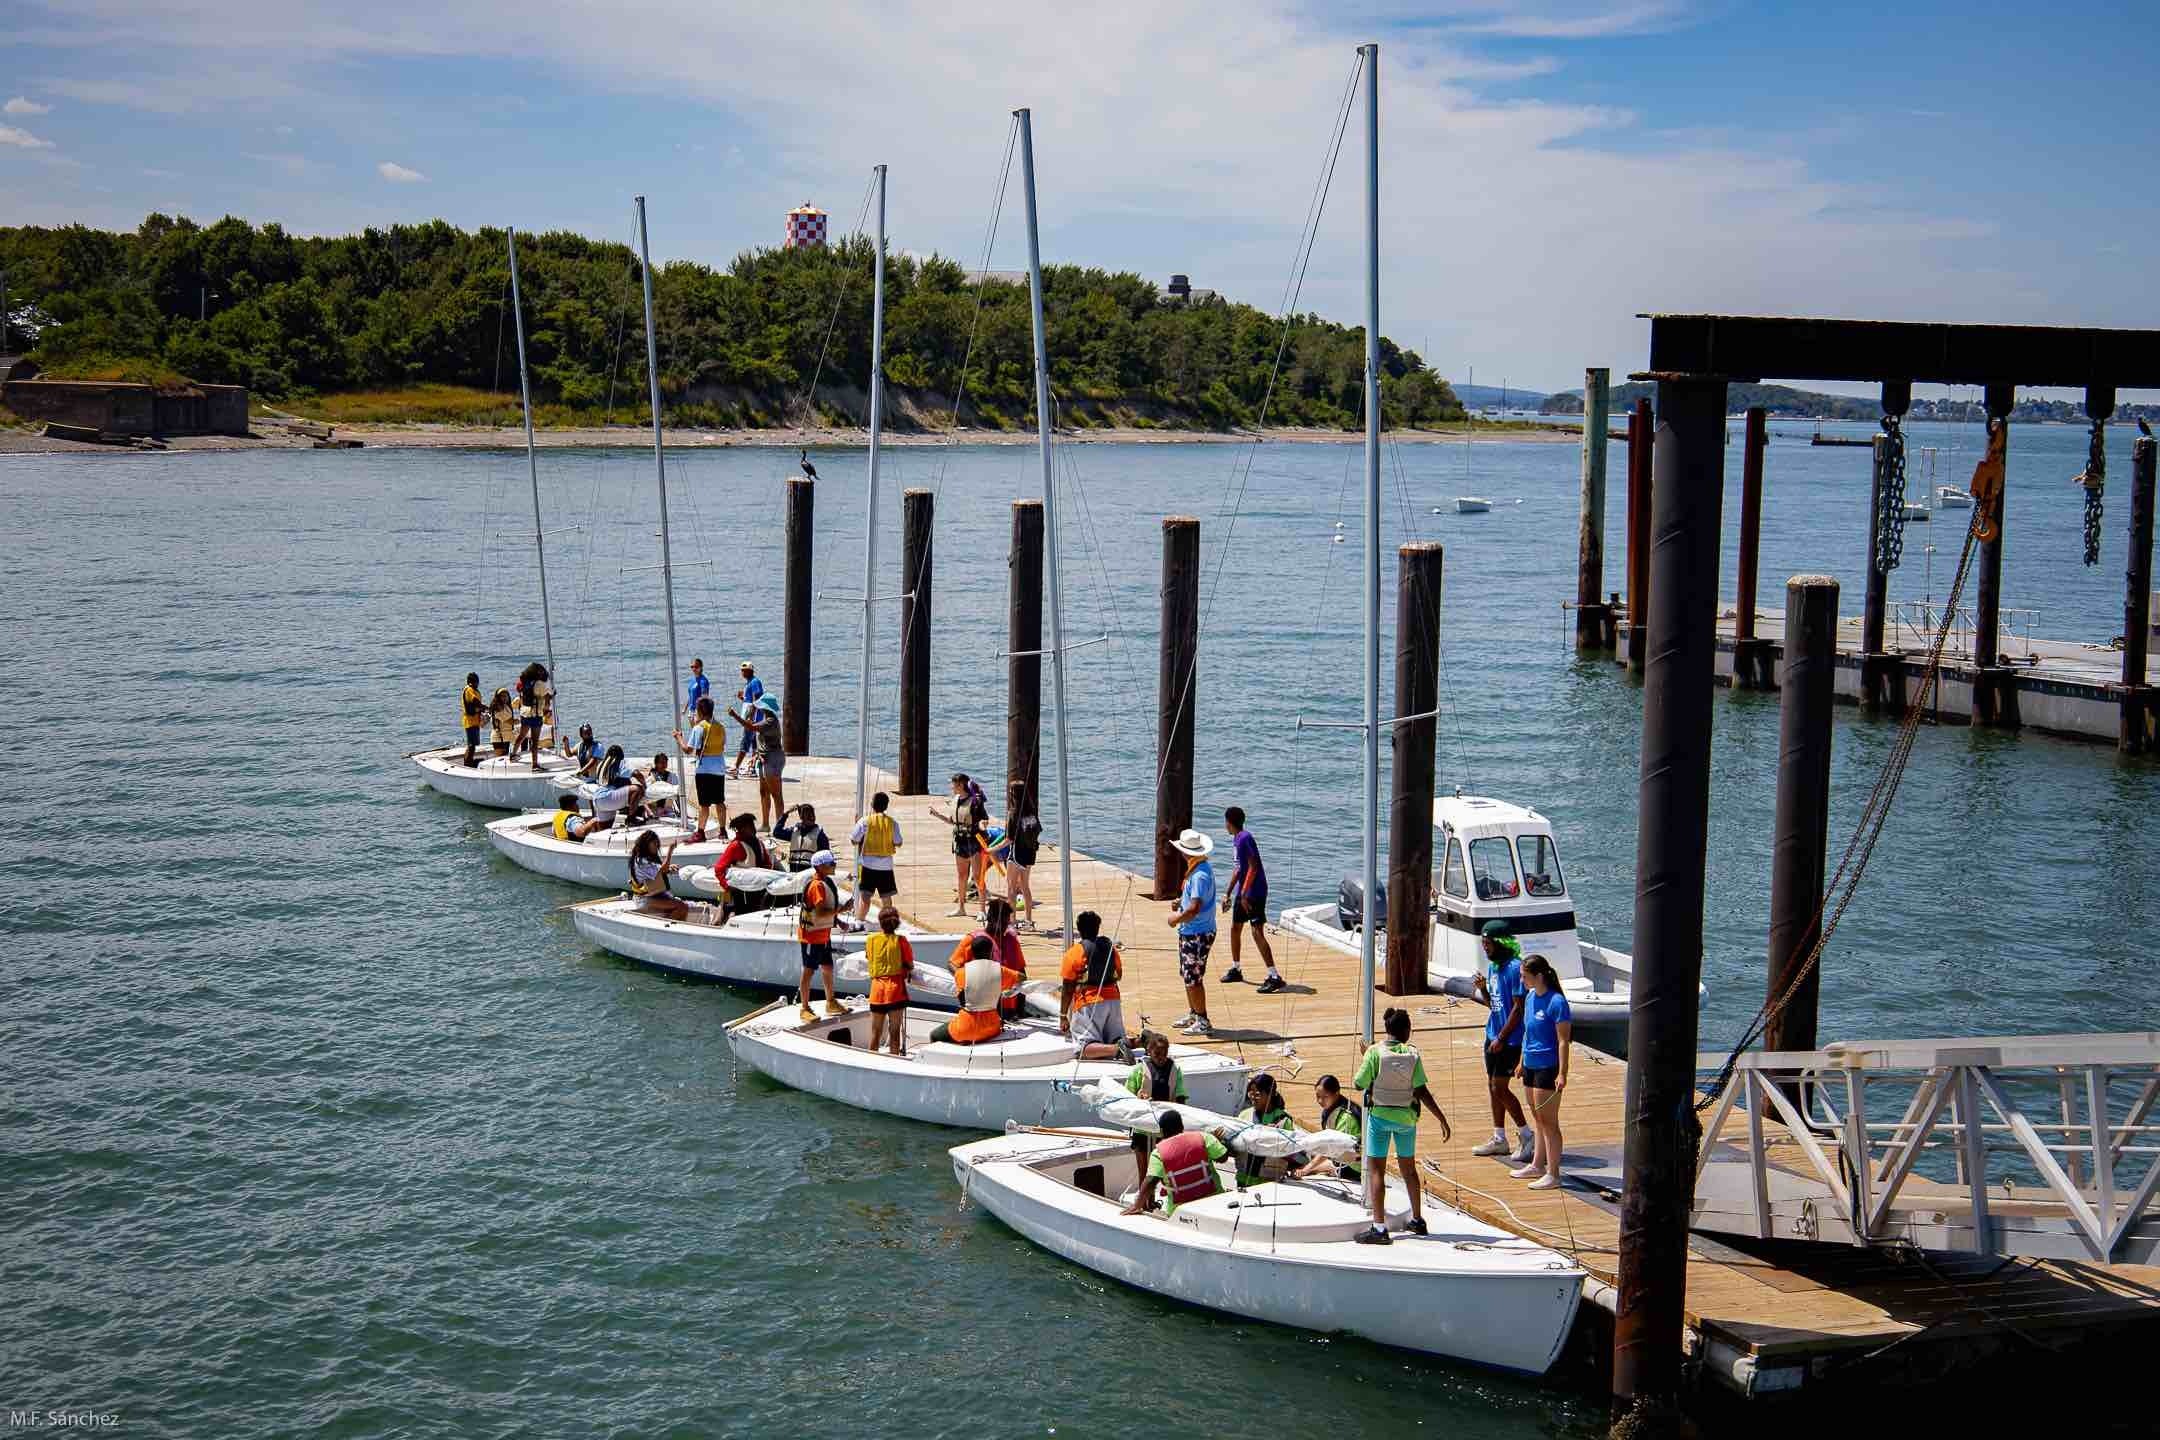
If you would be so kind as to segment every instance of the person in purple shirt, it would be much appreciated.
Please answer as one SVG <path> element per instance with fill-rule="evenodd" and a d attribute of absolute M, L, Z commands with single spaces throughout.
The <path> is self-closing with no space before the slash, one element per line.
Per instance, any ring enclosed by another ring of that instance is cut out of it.
<path fill-rule="evenodd" d="M 1221 903 L 1231 916 L 1230 933 L 1231 964 L 1221 979 L 1226 983 L 1243 980 L 1240 968 L 1243 930 L 1249 923 L 1254 944 L 1266 968 L 1266 977 L 1256 990 L 1263 995 L 1285 990 L 1287 984 L 1278 971 L 1266 933 L 1267 880 L 1256 839 L 1245 827 L 1245 811 L 1233 805 L 1225 811 L 1225 827 L 1233 842 L 1233 874 Z"/>

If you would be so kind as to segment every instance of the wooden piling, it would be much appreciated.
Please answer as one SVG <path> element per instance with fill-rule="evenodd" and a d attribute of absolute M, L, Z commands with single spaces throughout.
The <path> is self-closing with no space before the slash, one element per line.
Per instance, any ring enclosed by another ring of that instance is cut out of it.
<path fill-rule="evenodd" d="M 813 596 L 814 504 L 815 482 L 806 477 L 791 477 L 787 483 L 785 512 L 784 651 L 781 735 L 784 753 L 791 756 L 808 755 L 811 693 L 811 648 Z"/>
<path fill-rule="evenodd" d="M 903 498 L 903 548 L 899 717 L 898 789 L 901 795 L 929 794 L 928 765 L 934 497 L 928 489 L 907 489 Z"/>
<path fill-rule="evenodd" d="M 1614 617 L 1603 599 L 1603 557 L 1609 429 L 1610 371 L 1605 367 L 1586 368 L 1585 377 L 1576 607 L 1576 645 L 1579 652 L 1610 652 L 1614 647 Z"/>
<path fill-rule="evenodd" d="M 1640 674 L 1645 663 L 1646 623 L 1649 604 L 1649 549 L 1653 495 L 1654 432 L 1652 407 L 1649 398 L 1641 398 L 1630 415 L 1628 429 L 1628 541 L 1627 610 L 1628 636 L 1626 664 Z"/>
<path fill-rule="evenodd" d="M 1398 595 L 1394 695 L 1396 724 L 1391 728 L 1392 774 L 1387 882 L 1387 957 L 1382 988 L 1392 995 L 1424 993 L 1431 942 L 1430 892 L 1433 863 L 1433 797 L 1436 762 L 1438 687 L 1444 546 L 1434 541 L 1401 545 L 1398 552 Z"/>
<path fill-rule="evenodd" d="M 2008 509 L 2006 462 L 2002 498 L 1997 512 L 1995 538 L 1979 543 L 1975 606 L 1974 668 L 1971 724 L 2015 728 L 2019 723 L 2015 675 L 1999 661 L 2001 571 Z M 1985 408 L 1990 420 L 2004 427 L 2007 457 L 2008 417 L 2015 404 L 2015 386 L 2007 384 L 1990 384 L 1985 387 Z"/>
<path fill-rule="evenodd" d="M 1681 1384 L 1688 1234 L 1699 1128 L 1693 1111 L 1704 912 L 1726 382 L 1690 376 L 1658 380 L 1653 504 L 1646 536 L 1648 606 L 1639 789 L 1634 954 L 1627 1082 L 1628 1106 L 1613 1348 L 1613 1396 L 1624 1405 L 1670 1404 Z"/>
<path fill-rule="evenodd" d="M 1828 576 L 1803 575 L 1790 578 L 1787 588 L 1779 750 L 1773 844 L 1767 987 L 1773 1005 L 1792 991 L 1770 1020 L 1763 1045 L 1769 1050 L 1813 1050 L 1817 1042 L 1818 977 L 1813 973 L 1793 982 L 1816 943 L 1823 900 L 1829 810 L 1839 597 L 1839 582 Z"/>
<path fill-rule="evenodd" d="M 2152 562 L 2155 520 L 2156 441 L 2142 436 L 2133 442 L 2131 507 L 2122 670 L 2122 705 L 2118 745 L 2126 753 L 2150 753 L 2156 746 L 2154 695 L 2148 684 L 2147 665 L 2150 639 Z"/>
<path fill-rule="evenodd" d="M 1193 825 L 1194 751 L 1194 714 L 1196 705 L 1199 614 L 1200 522 L 1195 516 L 1169 516 L 1162 521 L 1161 632 L 1159 665 L 1154 898 L 1167 900 L 1179 894 L 1186 868 L 1184 857 L 1172 845 L 1181 831 Z"/>
<path fill-rule="evenodd" d="M 1757 635 L 1757 593 L 1761 512 L 1767 439 L 1766 410 L 1758 405 L 1746 410 L 1738 561 L 1736 634 L 1733 673 L 1735 689 L 1771 689 L 1777 684 L 1771 644 Z"/>
<path fill-rule="evenodd" d="M 1023 499 L 1012 502 L 1008 597 L 1008 693 L 1006 773 L 1008 797 L 1014 781 L 1026 786 L 1027 813 L 1040 814 L 1040 735 L 1043 609 L 1044 510 L 1041 499 Z"/>

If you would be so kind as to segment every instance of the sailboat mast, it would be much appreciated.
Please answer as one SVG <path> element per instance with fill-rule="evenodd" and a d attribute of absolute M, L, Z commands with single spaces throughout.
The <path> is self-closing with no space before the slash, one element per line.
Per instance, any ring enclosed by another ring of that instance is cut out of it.
<path fill-rule="evenodd" d="M 1376 979 L 1376 939 L 1381 917 L 1374 912 L 1378 880 L 1379 763 L 1380 543 L 1380 440 L 1381 430 L 1379 257 L 1378 44 L 1362 46 L 1366 63 L 1365 89 L 1366 167 L 1365 224 L 1366 293 L 1364 615 L 1364 717 L 1362 877 L 1365 915 L 1360 937 L 1360 1028 L 1364 1046 L 1374 1044 L 1374 987 Z"/>
<path fill-rule="evenodd" d="M 873 323 L 869 399 L 869 446 L 866 503 L 862 649 L 858 705 L 858 737 L 855 776 L 854 815 L 859 818 L 867 814 L 865 800 L 873 646 L 879 507 L 879 454 L 882 413 L 882 354 L 887 166 L 876 165 L 876 214 L 873 297 Z"/>
<path fill-rule="evenodd" d="M 1043 478 L 1046 573 L 1053 694 L 1059 866 L 1062 934 L 1075 936 L 1071 852 L 1065 677 L 1055 475 L 1053 466 L 1051 390 L 1048 369 L 1030 110 L 1023 108 L 1014 112 L 1018 121 L 1023 170 L 1040 456 Z"/>
<path fill-rule="evenodd" d="M 514 232 L 512 227 L 506 233 L 516 335 L 521 399 L 532 498 L 535 544 L 550 688 L 559 711 L 559 688 L 548 598 L 540 498 L 521 300 L 520 280 Z"/>
<path fill-rule="evenodd" d="M 652 278 L 647 234 L 645 200 L 642 195 L 635 197 L 639 239 L 650 400 L 661 530 L 662 571 L 669 656 L 667 731 L 679 726 L 681 715 L 681 698 L 677 688 L 679 671 L 673 598 L 671 558 L 666 483 Z"/>

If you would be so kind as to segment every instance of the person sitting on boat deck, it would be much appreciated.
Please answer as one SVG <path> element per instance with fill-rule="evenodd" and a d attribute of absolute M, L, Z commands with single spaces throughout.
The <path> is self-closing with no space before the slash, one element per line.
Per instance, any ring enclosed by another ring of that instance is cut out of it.
<path fill-rule="evenodd" d="M 907 1006 L 910 998 L 907 984 L 915 964 L 910 940 L 899 934 L 900 913 L 888 904 L 878 914 L 878 929 L 866 938 L 865 955 L 870 980 L 871 1052 L 886 1048 L 895 1057 L 904 1055 Z"/>
<path fill-rule="evenodd" d="M 1228 1148 L 1214 1135 L 1205 1131 L 1186 1131 L 1179 1113 L 1171 1111 L 1159 1117 L 1159 1137 L 1148 1160 L 1138 1195 L 1123 1213 L 1133 1215 L 1152 1213 L 1159 1189 L 1163 1195 L 1163 1218 L 1171 1218 L 1180 1206 L 1221 1193 L 1222 1185 L 1216 1166 L 1230 1155 Z"/>
<path fill-rule="evenodd" d="M 1361 1108 L 1342 1093 L 1338 1077 L 1325 1073 L 1315 1085 L 1315 1099 L 1320 1111 L 1319 1130 L 1338 1132 L 1361 1140 L 1363 1116 Z M 1336 1161 L 1323 1156 L 1315 1156 L 1304 1161 L 1294 1173 L 1301 1178 L 1334 1173 L 1353 1183 L 1361 1181 L 1361 1169 L 1355 1161 Z"/>
<path fill-rule="evenodd" d="M 489 702 L 492 752 L 498 757 L 506 757 L 517 734 L 517 722 L 515 709 L 509 691 L 504 688 L 498 688 Z"/>
<path fill-rule="evenodd" d="M 1119 984 L 1122 974 L 1122 957 L 1111 939 L 1100 934 L 1101 918 L 1095 911 L 1081 911 L 1074 921 L 1079 939 L 1065 951 L 1061 961 L 1060 1030 L 1079 1047 L 1078 1058 L 1086 1060 L 1116 1059 L 1130 1063 L 1133 1051 L 1126 1037 Z"/>
<path fill-rule="evenodd" d="M 984 828 L 987 822 L 986 806 L 977 799 L 982 793 L 964 772 L 955 772 L 950 781 L 953 804 L 950 814 L 931 806 L 931 817 L 952 827 L 952 850 L 955 866 L 955 899 L 952 915 L 967 915 L 969 896 L 976 891 L 975 875 L 978 869 L 987 869 Z"/>
<path fill-rule="evenodd" d="M 813 856 L 813 876 L 800 895 L 797 934 L 801 946 L 802 966 L 799 997 L 801 1017 L 806 1021 L 816 1018 L 809 1005 L 813 973 L 822 972 L 828 1015 L 845 1014 L 845 1007 L 837 1000 L 834 983 L 834 961 L 831 943 L 832 928 L 841 906 L 839 887 L 833 877 L 836 859 L 828 849 Z"/>
<path fill-rule="evenodd" d="M 552 822 L 552 832 L 557 839 L 581 843 L 592 831 L 608 828 L 597 816 L 583 814 L 580 799 L 575 794 L 563 793 L 558 796 L 557 809 Z"/>
<path fill-rule="evenodd" d="M 693 842 L 702 841 L 706 835 L 706 816 L 711 813 L 715 834 L 725 827 L 726 734 L 724 725 L 714 719 L 713 704 L 709 695 L 699 695 L 694 712 L 696 719 L 686 739 L 682 731 L 674 731 L 674 737 L 683 754 L 695 757 Z"/>
<path fill-rule="evenodd" d="M 465 742 L 462 763 L 466 768 L 474 768 L 477 762 L 476 751 L 485 710 L 484 702 L 479 687 L 479 678 L 476 672 L 469 672 L 465 679 L 460 704 L 461 723 Z"/>
<path fill-rule="evenodd" d="M 1422 1191 L 1414 1161 L 1418 1108 L 1426 1107 L 1440 1124 L 1443 1144 L 1452 1136 L 1448 1119 L 1427 1087 L 1427 1076 L 1419 1051 L 1409 1043 L 1411 1017 L 1405 1009 L 1391 1007 L 1385 1012 L 1384 1027 L 1388 1039 L 1367 1049 L 1352 1083 L 1367 1094 L 1364 1126 L 1365 1188 L 1370 1203 L 1373 1225 L 1355 1238 L 1361 1244 L 1387 1244 L 1385 1165 L 1391 1146 L 1409 1196 L 1411 1216 L 1407 1232 L 1418 1235 L 1427 1234 L 1422 1214 Z"/>
<path fill-rule="evenodd" d="M 1205 979 L 1207 960 L 1217 934 L 1216 914 L 1217 888 L 1208 858 L 1214 846 L 1211 837 L 1188 827 L 1171 844 L 1186 860 L 1186 872 L 1181 892 L 1167 923 L 1178 933 L 1178 965 L 1190 1011 L 1175 1027 L 1201 1038 L 1214 1032 L 1207 1014 Z"/>
<path fill-rule="evenodd" d="M 653 795 L 657 786 L 674 787 L 677 779 L 664 752 L 655 752 L 650 768 L 640 767 L 631 773 L 641 792 L 640 821 L 672 817 L 676 812 L 675 802 L 665 797 L 654 798 L 649 805 L 641 803 L 644 797 Z"/>
<path fill-rule="evenodd" d="M 731 882 L 730 873 L 737 865 L 760 869 L 772 869 L 771 857 L 759 834 L 755 818 L 745 812 L 734 817 L 728 825 L 733 837 L 714 862 L 714 874 L 723 888 L 724 898 L 720 924 L 730 916 L 753 913 L 767 909 L 769 898 L 764 892 L 742 889 Z"/>
<path fill-rule="evenodd" d="M 1158 1031 L 1144 1030 L 1141 1037 L 1141 1056 L 1124 1080 L 1125 1088 L 1140 1098 L 1156 1102 L 1187 1103 L 1189 1095 L 1181 1068 L 1171 1057 L 1171 1043 L 1168 1036 Z M 1151 1145 L 1149 1137 L 1135 1131 L 1130 1144 L 1136 1156 L 1143 1163 Z"/>
<path fill-rule="evenodd" d="M 750 661 L 740 661 L 739 670 L 742 682 L 737 695 L 737 709 L 747 711 L 757 706 L 764 696 L 764 688 Z M 755 738 L 751 730 L 745 726 L 730 774 L 731 778 L 741 778 L 742 766 L 752 754 Z"/>
<path fill-rule="evenodd" d="M 638 909 L 676 920 L 688 918 L 688 905 L 669 891 L 667 877 L 675 868 L 672 862 L 675 844 L 671 843 L 663 855 L 657 832 L 648 829 L 640 834 L 632 849 L 629 861 L 630 892 L 636 899 Z"/>
<path fill-rule="evenodd" d="M 991 940 L 994 958 L 1002 965 L 1013 971 L 1023 982 L 1026 978 L 1026 960 L 1020 938 L 1013 926 L 1013 909 L 1010 902 L 1000 897 L 994 897 L 985 903 L 982 926 L 975 934 L 985 936 Z"/>
<path fill-rule="evenodd" d="M 559 741 L 562 753 L 574 761 L 579 775 L 588 778 L 597 778 L 602 751 L 594 736 L 590 723 L 579 725 L 577 742 L 574 747 L 566 736 Z"/>
<path fill-rule="evenodd" d="M 1246 1089 L 1246 1105 L 1236 1117 L 1245 1123 L 1272 1126 L 1290 1134 L 1296 1133 L 1296 1128 L 1281 1097 L 1274 1076 L 1263 1072 L 1252 1075 Z M 1240 1152 L 1236 1166 L 1237 1185 L 1242 1189 L 1269 1180 L 1280 1179 L 1291 1171 L 1291 1160 L 1287 1157 L 1263 1157 Z"/>
<path fill-rule="evenodd" d="M 788 843 L 788 869 L 798 872 L 810 868 L 816 854 L 830 849 L 829 839 L 825 831 L 817 824 L 814 807 L 805 803 L 782 810 L 773 831 L 774 838 Z M 792 825 L 785 823 L 790 812 L 797 817 Z"/>
<path fill-rule="evenodd" d="M 896 900 L 896 853 L 903 843 L 899 822 L 888 814 L 890 797 L 880 790 L 871 796 L 871 813 L 858 821 L 850 835 L 858 860 L 858 881 L 856 897 L 857 920 L 864 918 L 873 896 L 880 897 L 888 906 Z"/>
<path fill-rule="evenodd" d="M 1524 986 L 1521 948 L 1507 920 L 1488 920 L 1481 929 L 1485 969 L 1473 975 L 1474 994 L 1490 1008 L 1485 1033 L 1484 1061 L 1491 1104 L 1493 1136 L 1472 1150 L 1472 1155 L 1510 1157 L 1518 1164 L 1528 1164 L 1534 1153 L 1534 1131 L 1510 1085 L 1521 1063 Z M 1515 1124 L 1519 1148 L 1511 1153 L 1503 1128 L 1510 1118 Z"/>
<path fill-rule="evenodd" d="M 782 787 L 785 759 L 777 704 L 768 696 L 760 696 L 756 703 L 734 716 L 754 738 L 759 789 L 759 821 L 761 829 L 769 829 L 778 823 L 782 813 Z"/>
<path fill-rule="evenodd" d="M 594 813 L 612 825 L 619 815 L 634 815 L 642 801 L 644 789 L 626 769 L 624 752 L 619 744 L 611 744 L 601 758 L 599 778 L 593 782 L 595 789 L 592 801 Z"/>
<path fill-rule="evenodd" d="M 966 942 L 964 958 L 958 950 L 952 963 L 960 994 L 960 1009 L 953 1019 L 937 1026 L 930 1034 L 930 1041 L 972 1045 L 997 1039 L 1003 1030 L 1007 998 L 1021 978 L 997 962 L 989 936 L 978 932 Z"/>

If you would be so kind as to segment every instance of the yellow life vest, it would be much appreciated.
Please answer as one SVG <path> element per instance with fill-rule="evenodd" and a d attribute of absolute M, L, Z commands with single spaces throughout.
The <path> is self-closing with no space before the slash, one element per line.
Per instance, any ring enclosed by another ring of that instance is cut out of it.
<path fill-rule="evenodd" d="M 880 931 L 869 936 L 864 947 L 869 976 L 873 979 L 897 978 L 905 972 L 900 937 Z"/>
<path fill-rule="evenodd" d="M 569 825 L 577 816 L 577 812 L 565 810 L 558 810 L 553 819 L 552 825 L 554 836 L 559 840 L 568 841 L 572 839 L 568 832 Z"/>
<path fill-rule="evenodd" d="M 476 728 L 480 725 L 484 708 L 484 702 L 478 690 L 470 685 L 463 688 L 461 699 L 461 726 L 468 728 Z"/>
<path fill-rule="evenodd" d="M 726 736 L 724 726 L 717 721 L 699 721 L 698 726 L 698 744 L 696 753 L 701 756 L 724 756 L 726 752 Z"/>
<path fill-rule="evenodd" d="M 874 813 L 864 820 L 864 837 L 858 850 L 860 856 L 888 858 L 896 854 L 897 826 L 889 814 Z"/>

